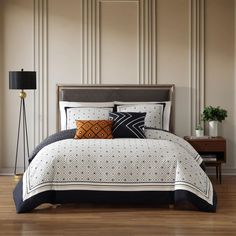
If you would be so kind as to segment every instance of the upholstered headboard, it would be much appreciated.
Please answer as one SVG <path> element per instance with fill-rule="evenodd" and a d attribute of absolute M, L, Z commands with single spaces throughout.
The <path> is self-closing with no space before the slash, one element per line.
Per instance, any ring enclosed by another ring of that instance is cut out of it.
<path fill-rule="evenodd" d="M 168 85 L 85 85 L 57 85 L 57 99 L 58 97 L 57 105 L 58 109 L 57 120 L 57 126 L 59 129 L 59 101 L 87 102 L 110 102 L 114 101 L 135 102 L 141 102 L 170 101 L 172 102 L 171 112 L 170 127 L 170 131 L 174 132 L 174 105 L 175 107 L 174 98 L 174 84 Z"/>

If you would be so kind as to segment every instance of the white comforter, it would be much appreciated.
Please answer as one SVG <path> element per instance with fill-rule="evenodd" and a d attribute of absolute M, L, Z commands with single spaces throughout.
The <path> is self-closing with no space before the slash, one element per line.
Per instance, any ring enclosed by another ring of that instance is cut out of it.
<path fill-rule="evenodd" d="M 147 139 L 119 139 L 105 140 L 107 139 L 83 140 L 67 139 L 53 143 L 43 148 L 35 157 L 24 174 L 23 179 L 23 201 L 39 193 L 50 190 L 99 190 L 103 191 L 107 190 L 112 191 L 163 191 L 186 190 L 193 193 L 210 204 L 213 204 L 213 189 L 210 181 L 205 173 L 200 166 L 202 159 L 194 149 L 184 140 L 170 133 L 157 130 L 146 130 Z"/>

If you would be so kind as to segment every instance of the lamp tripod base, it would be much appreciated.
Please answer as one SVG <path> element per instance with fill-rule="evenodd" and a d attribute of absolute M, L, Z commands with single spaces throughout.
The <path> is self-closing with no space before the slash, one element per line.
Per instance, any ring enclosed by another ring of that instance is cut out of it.
<path fill-rule="evenodd" d="M 23 177 L 23 173 L 21 174 L 15 174 L 14 177 L 13 177 L 15 182 L 17 182 Z"/>
<path fill-rule="evenodd" d="M 26 162 L 25 158 L 26 154 L 27 154 L 29 158 L 29 153 L 28 134 L 27 127 L 26 114 L 25 103 L 26 93 L 22 90 L 20 94 L 21 101 L 20 102 L 20 109 L 19 118 L 18 129 L 17 138 L 16 151 L 15 160 L 14 177 L 15 180 L 15 177 L 18 178 L 24 174 L 20 173 L 17 173 L 18 152 L 19 146 L 19 140 L 21 127 L 21 123 L 22 123 L 23 139 L 23 150 L 24 168 L 24 172 L 26 168 L 26 166 L 25 162 Z"/>

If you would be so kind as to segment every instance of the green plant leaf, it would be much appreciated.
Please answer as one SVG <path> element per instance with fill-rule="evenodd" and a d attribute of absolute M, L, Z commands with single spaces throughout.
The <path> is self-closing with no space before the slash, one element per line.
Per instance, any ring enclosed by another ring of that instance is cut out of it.
<path fill-rule="evenodd" d="M 220 108 L 220 106 L 215 107 L 209 106 L 208 106 L 204 108 L 202 115 L 202 119 L 205 121 L 217 121 L 222 122 L 227 116 L 227 111 L 224 109 Z"/>

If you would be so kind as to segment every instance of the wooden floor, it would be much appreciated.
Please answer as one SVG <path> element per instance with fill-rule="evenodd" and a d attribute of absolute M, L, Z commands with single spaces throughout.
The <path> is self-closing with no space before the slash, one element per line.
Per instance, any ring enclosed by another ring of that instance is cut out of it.
<path fill-rule="evenodd" d="M 134 207 L 107 205 L 109 206 L 87 205 L 72 205 L 53 207 L 46 206 L 42 209 L 36 210 L 32 213 L 22 214 L 16 214 L 12 198 L 12 191 L 16 183 L 11 176 L 0 176 L 0 235 L 8 236 L 13 235 L 28 235 L 32 236 L 43 235 L 99 235 L 103 236 L 110 235 L 114 236 L 135 235 L 139 236 L 142 235 L 205 235 L 236 235 L 236 176 L 224 176 L 222 185 L 216 184 L 214 178 L 213 181 L 218 197 L 218 208 L 217 213 L 206 213 L 195 211 L 171 209 L 167 206 L 159 208 L 151 206 Z"/>

